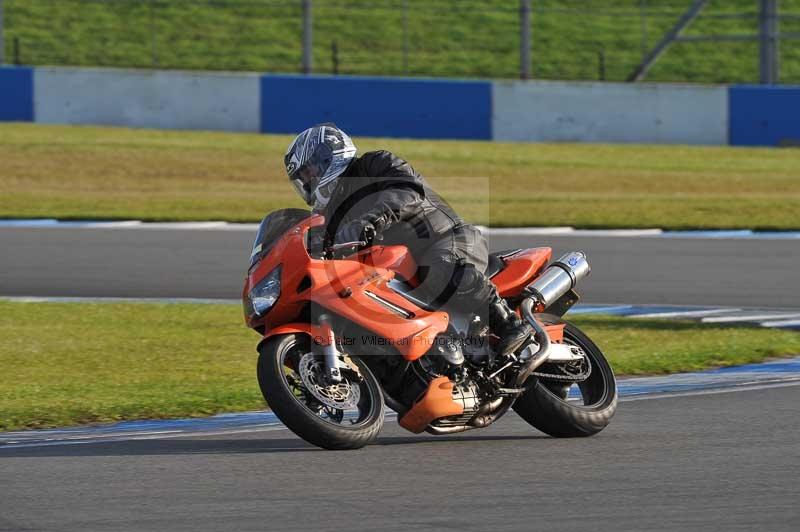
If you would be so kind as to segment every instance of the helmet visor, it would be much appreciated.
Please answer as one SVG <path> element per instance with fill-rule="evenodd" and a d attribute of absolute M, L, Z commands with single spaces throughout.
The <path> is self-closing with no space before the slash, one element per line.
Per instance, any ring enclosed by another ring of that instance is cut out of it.
<path fill-rule="evenodd" d="M 298 193 L 308 205 L 312 205 L 314 202 L 314 189 L 301 179 L 291 179 L 292 184 Z"/>
<path fill-rule="evenodd" d="M 321 173 L 319 166 L 312 161 L 301 166 L 290 174 L 290 179 L 298 194 L 303 198 L 306 203 L 310 205 L 314 203 L 314 194 L 320 180 Z"/>
<path fill-rule="evenodd" d="M 320 206 L 326 204 L 336 186 L 335 181 L 345 171 L 355 155 L 356 151 L 352 141 L 342 132 L 330 125 L 321 125 L 307 130 L 297 137 L 288 150 L 284 158 L 288 175 L 299 195 L 310 205 Z"/>

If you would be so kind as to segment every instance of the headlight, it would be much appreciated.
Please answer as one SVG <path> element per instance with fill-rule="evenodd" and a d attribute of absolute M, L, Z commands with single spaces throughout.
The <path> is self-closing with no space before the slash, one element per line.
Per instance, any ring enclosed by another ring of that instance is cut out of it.
<path fill-rule="evenodd" d="M 278 266 L 253 288 L 251 290 L 248 295 L 250 310 L 250 314 L 255 317 L 261 317 L 269 311 L 280 296 L 280 283 L 281 267 Z"/>

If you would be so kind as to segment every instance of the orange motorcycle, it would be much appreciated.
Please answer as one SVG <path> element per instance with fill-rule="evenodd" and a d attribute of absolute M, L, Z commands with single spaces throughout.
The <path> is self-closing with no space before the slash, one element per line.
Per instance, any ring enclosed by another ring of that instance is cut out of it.
<path fill-rule="evenodd" d="M 255 241 L 243 293 L 246 324 L 264 337 L 258 345 L 257 379 L 266 402 L 283 423 L 304 440 L 325 449 L 356 449 L 371 443 L 383 425 L 386 405 L 396 412 L 400 426 L 414 433 L 448 434 L 488 426 L 512 408 L 535 428 L 555 437 L 592 436 L 607 427 L 618 403 L 614 373 L 600 349 L 578 328 L 560 318 L 579 299 L 574 286 L 591 271 L 583 253 L 571 252 L 550 264 L 551 248 L 518 249 L 492 254 L 486 274 L 505 298 L 535 330 L 527 344 L 514 353 L 497 354 L 494 349 L 495 338 L 479 314 L 437 309 L 410 294 L 416 283 L 416 264 L 405 246 L 386 246 L 356 242 L 325 246 L 320 235 L 325 218 L 302 209 L 284 209 L 270 214 L 262 221 Z"/>

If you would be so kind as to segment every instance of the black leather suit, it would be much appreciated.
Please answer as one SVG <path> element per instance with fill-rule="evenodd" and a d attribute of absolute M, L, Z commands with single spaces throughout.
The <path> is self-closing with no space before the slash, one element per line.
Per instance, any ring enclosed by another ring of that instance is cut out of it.
<path fill-rule="evenodd" d="M 368 152 L 353 161 L 339 179 L 339 183 L 328 204 L 322 212 L 326 218 L 326 232 L 329 238 L 342 242 L 357 240 L 365 227 L 371 227 L 382 238 L 381 245 L 407 245 L 418 265 L 418 277 L 422 283 L 412 294 L 438 307 L 454 304 L 465 311 L 475 311 L 497 297 L 495 287 L 484 274 L 488 261 L 488 246 L 486 240 L 477 228 L 465 222 L 428 184 L 407 162 L 386 151 Z"/>

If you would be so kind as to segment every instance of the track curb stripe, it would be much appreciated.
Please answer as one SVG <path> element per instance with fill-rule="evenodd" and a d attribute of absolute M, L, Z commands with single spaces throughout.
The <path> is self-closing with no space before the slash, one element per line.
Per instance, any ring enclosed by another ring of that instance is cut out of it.
<path fill-rule="evenodd" d="M 277 430 L 285 428 L 273 413 L 265 411 L 215 415 L 207 418 L 131 421 L 107 425 L 0 433 L 0 453 L 5 449 L 48 446 L 184 437 L 209 436 Z M 650 377 L 625 378 L 618 381 L 619 394 L 622 401 L 665 398 L 686 395 L 700 395 L 730 391 L 744 391 L 783 386 L 800 385 L 800 357 L 764 363 L 722 368 L 699 372 Z M 394 419 L 395 413 L 388 413 L 386 419 Z"/>
<path fill-rule="evenodd" d="M 758 309 L 743 309 L 736 307 L 709 307 L 662 305 L 614 305 L 580 304 L 570 310 L 569 315 L 607 315 L 639 319 L 659 319 L 692 320 L 710 324 L 754 324 L 769 328 L 777 328 L 800 329 L 800 313 L 792 310 Z M 153 304 L 241 304 L 241 299 L 178 298 L 80 297 L 5 296 L 0 296 L 0 301 L 19 303 L 91 303 L 95 304 L 118 303 Z"/>
<path fill-rule="evenodd" d="M 701 239 L 734 239 L 738 238 L 757 239 L 800 239 L 800 231 L 709 230 L 698 230 L 675 231 L 655 228 L 615 229 L 577 229 L 573 227 L 494 227 L 478 226 L 490 236 L 545 236 L 632 237 L 696 238 Z M 0 219 L 0 227 L 35 228 L 39 227 L 54 228 L 120 229 L 159 230 L 227 230 L 256 231 L 258 223 L 235 223 L 223 221 L 157 222 L 145 222 L 140 220 L 96 221 L 91 220 L 63 221 L 55 219 Z"/>

